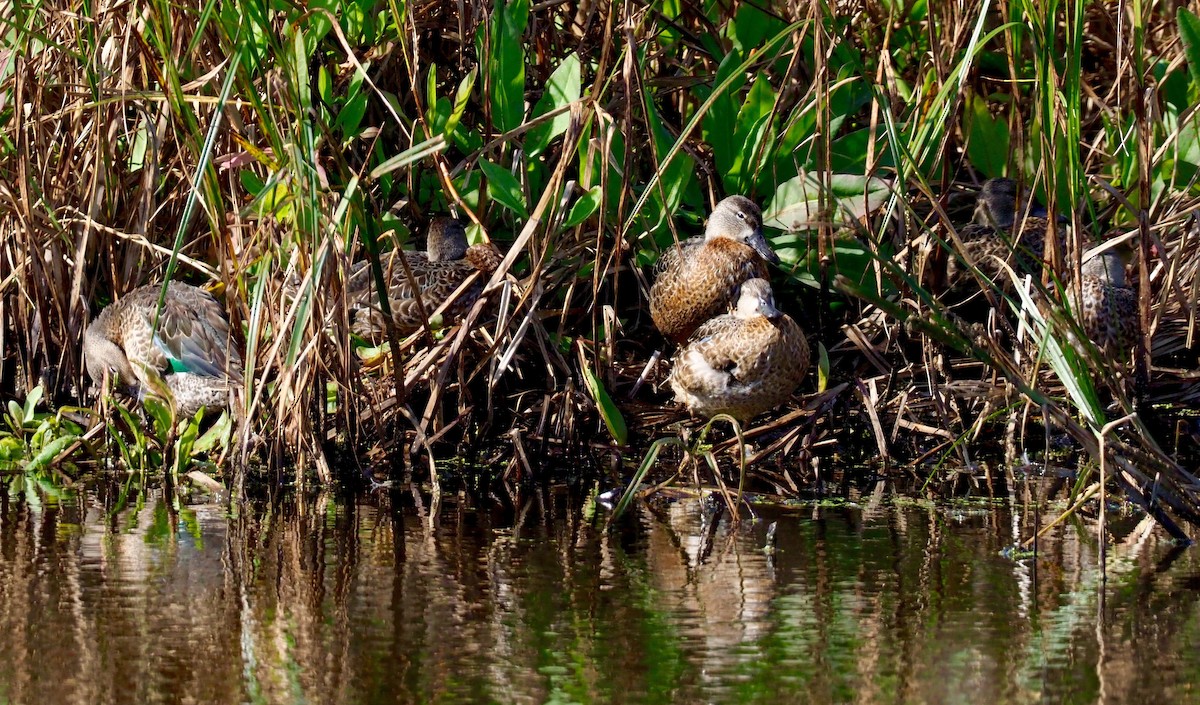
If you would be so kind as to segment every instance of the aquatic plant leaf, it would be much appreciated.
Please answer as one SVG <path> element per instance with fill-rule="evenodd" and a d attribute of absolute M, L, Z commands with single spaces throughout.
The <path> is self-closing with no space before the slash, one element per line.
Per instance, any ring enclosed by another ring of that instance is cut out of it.
<path fill-rule="evenodd" d="M 38 383 L 27 395 L 24 406 L 23 422 L 28 423 L 34 419 L 35 408 L 44 395 L 44 389 L 42 385 Z"/>
<path fill-rule="evenodd" d="M 626 445 L 628 438 L 628 430 L 624 418 L 606 390 L 602 382 L 583 358 L 581 349 L 581 367 L 585 383 L 607 427 L 611 437 L 619 445 Z"/>
<path fill-rule="evenodd" d="M 714 155 L 719 171 L 722 175 L 727 192 L 740 193 L 748 191 L 750 184 L 747 172 L 751 165 L 749 160 L 760 156 L 759 147 L 767 133 L 777 96 L 766 77 L 759 73 L 751 86 L 735 120 L 735 128 L 732 139 L 718 140 L 713 143 Z"/>
<path fill-rule="evenodd" d="M 577 54 L 572 53 L 561 62 L 548 79 L 545 90 L 533 110 L 532 117 L 537 118 L 564 107 L 579 99 L 581 94 L 581 65 Z M 527 154 L 534 156 L 543 152 L 554 138 L 562 134 L 568 129 L 571 117 L 569 112 L 564 111 L 546 122 L 536 125 L 528 130 L 524 143 Z"/>
<path fill-rule="evenodd" d="M 1071 401 L 1092 427 L 1098 429 L 1104 424 L 1104 410 L 1097 393 L 1092 371 L 1083 356 L 1085 352 L 1066 342 L 1066 336 L 1055 330 L 1023 283 L 1024 277 L 1017 274 L 1007 262 L 1000 259 L 998 263 L 1013 283 L 1019 300 L 1008 299 L 1010 307 L 1022 321 L 1021 326 L 1027 328 L 1041 347 L 1043 358 L 1058 377 L 1064 386 Z"/>
<path fill-rule="evenodd" d="M 1165 160 L 1162 169 L 1165 173 L 1169 167 L 1173 167 L 1173 175 L 1172 184 L 1182 190 L 1186 190 L 1192 182 L 1197 172 L 1200 168 L 1200 118 L 1194 112 L 1187 121 L 1179 127 L 1176 133 L 1174 156 L 1174 160 Z"/>
<path fill-rule="evenodd" d="M 12 436 L 0 437 L 0 462 L 11 462 L 21 459 L 25 453 L 25 446 L 16 438 Z"/>
<path fill-rule="evenodd" d="M 764 210 L 763 221 L 764 226 L 789 231 L 815 229 L 819 219 L 820 196 L 824 186 L 816 175 L 803 173 L 779 185 Z M 889 183 L 881 178 L 844 174 L 834 174 L 830 176 L 829 189 L 825 200 L 842 218 L 859 219 L 881 206 L 891 194 Z"/>
<path fill-rule="evenodd" d="M 1180 35 L 1187 59 L 1188 68 L 1192 79 L 1193 90 L 1200 93 L 1200 18 L 1185 7 L 1181 6 L 1177 13 L 1177 22 L 1179 27 Z"/>
<path fill-rule="evenodd" d="M 335 129 L 339 129 L 344 139 L 355 137 L 360 133 L 360 125 L 368 107 L 367 94 L 359 92 L 348 99 L 345 106 L 340 110 L 334 124 Z"/>
<path fill-rule="evenodd" d="M 671 214 L 676 212 L 683 200 L 685 192 L 693 182 L 697 167 L 691 156 L 685 154 L 668 162 L 669 155 L 678 151 L 685 140 L 682 136 L 677 138 L 664 127 L 662 119 L 653 101 L 654 95 L 647 90 L 643 96 L 647 106 L 646 119 L 654 138 L 654 149 L 659 158 L 658 168 L 654 175 L 659 185 L 653 189 L 651 203 L 660 207 L 659 214 Z"/>
<path fill-rule="evenodd" d="M 613 523 L 625 512 L 636 493 L 637 489 L 655 463 L 659 454 L 663 448 L 669 445 L 683 447 L 683 443 L 677 438 L 663 438 L 655 441 L 651 445 L 613 511 L 612 518 Z M 614 524 L 610 523 L 608 528 L 612 528 Z"/>
<path fill-rule="evenodd" d="M 404 168 L 426 157 L 443 151 L 446 147 L 446 142 L 443 136 L 437 135 L 432 138 L 416 145 L 387 160 L 372 170 L 370 174 L 372 179 L 377 179 L 398 169 Z"/>
<path fill-rule="evenodd" d="M 31 447 L 42 447 L 45 443 L 47 438 L 53 435 L 55 428 L 54 417 L 46 417 L 40 424 L 30 440 Z"/>
<path fill-rule="evenodd" d="M 49 466 L 54 459 L 79 438 L 74 435 L 65 435 L 54 439 L 44 446 L 37 455 L 32 458 L 26 468 L 27 471 L 37 471 Z"/>
<path fill-rule="evenodd" d="M 818 386 L 817 390 L 818 394 L 825 392 L 828 387 L 830 371 L 830 359 L 826 348 L 823 343 L 818 343 Z"/>
<path fill-rule="evenodd" d="M 184 473 L 190 464 L 192 458 L 194 445 L 199 434 L 199 427 L 203 414 L 203 410 L 199 410 L 194 417 L 186 418 L 181 422 L 178 437 L 174 445 L 174 454 L 173 471 L 177 476 Z"/>
<path fill-rule="evenodd" d="M 966 115 L 967 152 L 972 165 L 989 178 L 1002 177 L 1010 155 L 1010 136 L 1007 122 L 991 115 L 987 101 L 975 94 L 970 102 L 969 111 Z"/>
<path fill-rule="evenodd" d="M 487 65 L 487 74 L 493 120 L 496 129 L 501 132 L 507 132 L 520 126 L 524 115 L 525 85 L 525 57 L 523 35 L 529 19 L 530 5 L 529 0 L 513 0 L 496 4 L 492 22 L 481 24 L 481 32 L 490 31 L 490 52 Z"/>
<path fill-rule="evenodd" d="M 193 451 L 196 453 L 206 453 L 215 448 L 232 429 L 232 418 L 228 412 L 224 412 L 218 420 L 201 436 L 194 441 Z"/>
<path fill-rule="evenodd" d="M 155 436 L 160 442 L 165 442 L 173 429 L 171 406 L 159 398 L 147 396 L 143 401 L 143 405 L 153 424 Z"/>
<path fill-rule="evenodd" d="M 473 67 L 459 84 L 456 94 L 452 110 L 441 131 L 443 135 L 448 136 L 453 135 L 459 124 L 468 104 L 475 82 L 477 74 L 477 68 Z"/>
<path fill-rule="evenodd" d="M 768 36 L 780 30 L 786 23 L 761 9 L 754 3 L 744 3 L 739 6 L 735 17 L 728 24 L 726 30 L 734 48 L 742 52 L 747 52 L 760 46 Z"/>
<path fill-rule="evenodd" d="M 574 203 L 564 223 L 564 227 L 569 228 L 578 225 L 584 221 L 597 211 L 600 202 L 601 190 L 599 186 L 595 186 L 590 189 Z"/>
<path fill-rule="evenodd" d="M 519 182 L 511 172 L 493 163 L 481 159 L 478 164 L 488 180 L 487 190 L 490 197 L 522 218 L 528 218 L 524 196 Z"/>

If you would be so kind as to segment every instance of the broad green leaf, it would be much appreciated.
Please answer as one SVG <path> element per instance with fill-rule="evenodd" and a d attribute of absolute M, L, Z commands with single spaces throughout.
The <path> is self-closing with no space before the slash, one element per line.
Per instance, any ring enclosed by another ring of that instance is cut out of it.
<path fill-rule="evenodd" d="M 767 129 L 777 95 L 764 75 L 758 74 L 738 112 L 733 138 L 714 142 L 713 147 L 718 169 L 723 176 L 727 193 L 743 193 L 749 191 L 750 185 L 748 175 L 750 168 L 749 159 L 763 156 L 757 151 Z"/>
<path fill-rule="evenodd" d="M 431 106 L 437 102 L 436 79 L 436 64 L 431 63 L 427 72 L 425 104 Z"/>
<path fill-rule="evenodd" d="M 574 203 L 564 223 L 565 228 L 573 227 L 583 222 L 598 210 L 601 193 L 600 186 L 595 186 L 590 189 Z"/>
<path fill-rule="evenodd" d="M 1200 93 L 1200 18 L 1185 7 L 1181 6 L 1177 12 L 1177 22 L 1179 26 L 1180 36 L 1185 52 L 1194 90 Z"/>
<path fill-rule="evenodd" d="M 521 187 L 515 176 L 507 170 L 486 160 L 481 159 L 478 164 L 487 178 L 488 182 L 487 190 L 490 197 L 522 218 L 528 218 L 525 200 Z"/>
<path fill-rule="evenodd" d="M 443 128 L 443 133 L 448 136 L 454 133 L 467 107 L 477 74 L 477 68 L 473 67 L 460 83 L 455 98 L 452 111 Z"/>
<path fill-rule="evenodd" d="M 36 447 L 41 447 L 44 443 L 46 438 L 52 435 L 55 429 L 53 417 L 47 417 L 39 424 L 37 429 L 30 441 L 31 446 Z"/>
<path fill-rule="evenodd" d="M 802 174 L 781 184 L 768 202 L 764 212 L 763 225 L 773 228 L 786 231 L 814 229 L 820 217 L 819 209 L 822 184 L 816 175 Z M 826 196 L 826 207 L 832 207 L 835 217 L 854 220 L 861 218 L 883 204 L 890 195 L 890 187 L 886 181 L 876 177 L 868 177 L 849 174 L 833 174 L 830 178 L 830 191 Z"/>
<path fill-rule="evenodd" d="M 303 58 L 306 64 L 308 59 L 312 57 L 321 41 L 332 29 L 331 16 L 336 17 L 342 13 L 341 0 L 311 0 L 303 6 L 309 11 L 301 24 L 297 25 L 297 39 L 303 39 L 303 43 L 297 47 L 304 51 Z M 298 84 L 302 87 L 301 92 L 307 92 L 307 75 L 304 83 Z M 327 12 L 315 11 L 320 9 L 328 10 Z M 299 27 L 303 27 L 303 32 L 299 31 Z"/>
<path fill-rule="evenodd" d="M 602 381 L 593 371 L 581 355 L 581 365 L 585 383 L 612 438 L 619 445 L 626 445 L 628 438 L 628 430 L 622 415 L 605 388 Z"/>
<path fill-rule="evenodd" d="M 1175 186 L 1181 189 L 1186 189 L 1200 168 L 1200 116 L 1193 112 L 1187 121 L 1178 127 L 1176 134 L 1173 165 L 1174 169 L 1173 180 Z"/>
<path fill-rule="evenodd" d="M 239 181 L 248 194 L 252 196 L 256 196 L 262 192 L 265 184 L 254 172 L 248 169 L 244 169 L 239 171 L 238 175 Z"/>
<path fill-rule="evenodd" d="M 31 390 L 27 396 L 24 407 L 24 421 L 27 423 L 33 419 L 36 406 L 41 400 L 44 394 L 44 389 L 42 385 L 38 384 Z"/>
<path fill-rule="evenodd" d="M 144 447 L 146 442 L 144 430 L 140 421 L 129 410 L 125 409 L 123 405 L 115 404 L 119 414 L 133 433 L 135 444 L 140 447 Z M 119 436 L 115 426 L 108 426 L 114 436 Z"/>
<path fill-rule="evenodd" d="M 728 141 L 728 136 L 733 134 L 737 128 L 736 120 L 738 111 L 736 97 L 745 83 L 744 73 L 738 71 L 742 68 L 742 58 L 739 52 L 729 52 L 722 60 L 718 67 L 716 75 L 711 85 L 719 87 L 724 81 L 729 80 L 729 84 L 723 93 L 713 96 L 712 86 L 699 86 L 695 91 L 699 99 L 707 100 L 712 96 L 712 104 L 702 120 L 702 135 L 709 144 L 718 145 Z"/>
<path fill-rule="evenodd" d="M 192 461 L 193 450 L 199 431 L 199 426 L 204 410 L 198 410 L 194 417 L 184 418 L 180 424 L 180 431 L 174 447 L 175 453 L 174 471 L 178 474 L 183 474 Z"/>
<path fill-rule="evenodd" d="M 42 469 L 49 466 L 51 462 L 71 444 L 79 438 L 74 435 L 64 435 L 53 440 L 44 447 L 30 462 L 26 469 L 28 471 L 34 471 Z"/>
<path fill-rule="evenodd" d="M 334 128 L 340 130 L 344 138 L 351 138 L 359 135 L 359 127 L 367 109 L 368 102 L 366 93 L 359 92 L 347 101 L 346 105 L 338 113 Z"/>
<path fill-rule="evenodd" d="M 834 171 L 845 173 L 865 173 L 867 166 L 866 161 L 870 143 L 875 142 L 875 167 L 895 167 L 895 162 L 888 142 L 890 138 L 882 128 L 868 126 L 861 129 L 849 132 L 835 140 L 832 144 L 831 164 Z M 907 139 L 907 135 L 903 132 L 903 126 L 899 126 L 901 139 Z"/>
<path fill-rule="evenodd" d="M 971 164 L 989 178 L 1002 177 L 1010 157 L 1010 136 L 1007 122 L 991 115 L 987 101 L 979 95 L 973 95 L 969 105 L 969 111 L 965 116 L 966 125 L 965 129 L 967 154 Z"/>
<path fill-rule="evenodd" d="M 550 76 L 543 94 L 533 109 L 532 117 L 536 118 L 563 107 L 579 99 L 581 94 L 581 65 L 577 54 L 569 54 L 559 65 Z M 533 127 L 526 133 L 525 146 L 527 153 L 532 156 L 542 153 L 554 138 L 566 131 L 570 123 L 570 112 L 563 112 L 548 121 Z"/>
<path fill-rule="evenodd" d="M 778 32 L 785 26 L 784 22 L 760 9 L 757 3 L 743 3 L 738 6 L 736 17 L 727 25 L 727 31 L 734 47 L 744 54 L 749 51 L 759 47 L 767 37 Z"/>
<path fill-rule="evenodd" d="M 226 411 L 212 426 L 212 427 L 196 440 L 193 448 L 195 453 L 206 453 L 212 450 L 232 428 L 232 416 Z"/>
<path fill-rule="evenodd" d="M 157 397 L 148 396 L 143 399 L 143 406 L 153 422 L 155 437 L 160 441 L 165 441 L 169 436 L 173 428 L 171 408 Z"/>
<path fill-rule="evenodd" d="M 287 220 L 291 214 L 291 206 L 293 199 L 287 185 L 281 182 L 276 182 L 270 188 L 262 189 L 251 204 L 252 212 L 261 215 L 271 215 L 280 220 Z"/>
<path fill-rule="evenodd" d="M 661 119 L 651 100 L 652 96 L 647 93 L 646 98 L 648 107 L 647 118 L 654 135 L 654 147 L 660 163 L 657 179 L 658 184 L 652 188 L 650 201 L 646 205 L 652 204 L 658 206 L 659 212 L 655 213 L 653 208 L 647 208 L 644 214 L 651 223 L 661 224 L 668 217 L 679 209 L 685 192 L 693 182 L 696 170 L 694 160 L 681 150 L 663 169 L 662 162 L 674 148 L 679 139 L 663 127 Z"/>
<path fill-rule="evenodd" d="M 372 179 L 377 179 L 398 169 L 406 167 L 428 156 L 443 151 L 446 147 L 446 142 L 440 134 L 430 139 L 420 143 L 389 159 L 373 169 L 370 175 Z"/>
<path fill-rule="evenodd" d="M 502 0 L 496 7 L 491 23 L 484 23 L 481 28 L 490 28 L 490 54 L 488 62 L 488 76 L 491 80 L 490 96 L 494 126 L 499 132 L 507 132 L 521 125 L 524 116 L 525 86 L 525 60 L 523 35 L 529 19 L 529 0 L 512 0 L 506 3 Z"/>
<path fill-rule="evenodd" d="M 129 150 L 129 167 L 130 171 L 139 171 L 144 165 L 149 144 L 148 125 L 148 120 L 144 116 L 138 120 L 138 125 L 134 133 L 133 142 Z"/>
<path fill-rule="evenodd" d="M 25 450 L 24 446 L 17 438 L 10 436 L 0 438 L 0 461 L 15 461 L 24 457 Z"/>
<path fill-rule="evenodd" d="M 440 97 L 430 104 L 430 109 L 427 114 L 431 129 L 431 134 L 445 136 L 448 134 L 445 128 L 451 116 L 452 106 L 449 100 L 444 97 Z"/>
<path fill-rule="evenodd" d="M 315 32 L 311 31 L 306 33 L 299 24 L 294 27 L 293 58 L 295 75 L 294 80 L 296 88 L 296 96 L 299 100 L 302 114 L 306 113 L 311 107 L 311 95 L 309 87 L 308 61 L 311 51 L 306 48 L 306 36 L 311 37 Z M 315 24 L 309 30 L 315 30 Z"/>
<path fill-rule="evenodd" d="M 817 393 L 824 393 L 828 387 L 829 376 L 830 372 L 830 359 L 826 348 L 823 343 L 818 343 L 818 384 Z"/>
<path fill-rule="evenodd" d="M 318 94 L 322 101 L 327 106 L 332 106 L 335 101 L 333 90 L 332 78 L 326 66 L 322 65 L 318 70 L 317 82 Z"/>

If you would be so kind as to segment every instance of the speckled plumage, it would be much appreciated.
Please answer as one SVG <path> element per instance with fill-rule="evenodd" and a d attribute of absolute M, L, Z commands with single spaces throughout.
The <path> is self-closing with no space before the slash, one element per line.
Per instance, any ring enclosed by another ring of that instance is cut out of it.
<path fill-rule="evenodd" d="M 430 224 L 425 252 L 402 251 L 393 253 L 383 261 L 384 278 L 389 284 L 388 301 L 394 323 L 401 334 L 410 334 L 422 327 L 423 319 L 411 280 L 417 283 L 426 312 L 431 314 L 473 274 L 481 274 L 444 312 L 444 320 L 454 321 L 466 314 L 482 292 L 486 276 L 495 271 L 503 257 L 490 245 L 467 246 L 465 229 L 457 219 L 439 217 Z M 354 312 L 353 333 L 370 340 L 380 340 L 386 333 L 385 322 L 374 285 L 374 280 L 367 262 L 359 262 L 353 267 L 348 287 Z M 398 257 L 404 257 L 413 275 L 410 279 Z"/>
<path fill-rule="evenodd" d="M 712 213 L 703 238 L 692 238 L 660 254 L 656 278 L 650 290 L 650 314 L 657 328 L 669 339 L 682 344 L 703 323 L 728 311 L 735 302 L 739 285 L 752 278 L 769 278 L 767 262 L 778 263 L 778 258 L 769 246 L 761 231 L 761 212 L 756 204 L 743 196 L 730 196 L 720 202 Z"/>
<path fill-rule="evenodd" d="M 1140 331 L 1136 292 L 1126 283 L 1122 253 L 1110 249 L 1084 262 L 1081 268 L 1080 300 L 1076 302 L 1080 325 L 1086 335 L 1107 358 L 1128 362 Z"/>
<path fill-rule="evenodd" d="M 105 308 L 87 328 L 84 335 L 84 361 L 90 377 L 99 385 L 106 375 L 117 377 L 117 384 L 140 398 L 147 394 L 156 395 L 163 382 L 173 395 L 179 416 L 192 416 L 203 406 L 213 409 L 228 407 L 231 390 L 242 381 L 242 360 L 236 348 L 230 346 L 230 329 L 223 310 L 211 294 L 192 286 L 174 281 L 169 283 L 155 333 L 154 326 L 161 286 L 157 284 L 142 286 Z"/>
<path fill-rule="evenodd" d="M 762 279 L 751 279 L 741 285 L 736 311 L 712 319 L 697 328 L 688 344 L 676 354 L 669 382 L 677 397 L 695 416 L 710 417 L 723 412 L 741 421 L 746 421 L 785 402 L 806 375 L 810 362 L 810 351 L 803 332 L 795 322 L 776 308 L 769 283 Z"/>
<path fill-rule="evenodd" d="M 1045 217 L 1024 214 L 1018 210 L 1018 196 L 1015 183 L 1008 179 L 991 179 L 984 184 L 978 197 L 974 217 L 975 222 L 960 229 L 959 236 L 963 242 L 962 253 L 979 271 L 1005 289 L 1011 288 L 1011 279 L 1000 264 L 1003 260 L 1018 274 L 1040 274 L 1045 248 L 1045 235 L 1049 224 Z M 973 280 L 969 270 L 952 255 L 948 263 L 947 282 L 951 288 L 970 287 Z M 1019 231 L 1014 231 L 1019 217 Z"/>

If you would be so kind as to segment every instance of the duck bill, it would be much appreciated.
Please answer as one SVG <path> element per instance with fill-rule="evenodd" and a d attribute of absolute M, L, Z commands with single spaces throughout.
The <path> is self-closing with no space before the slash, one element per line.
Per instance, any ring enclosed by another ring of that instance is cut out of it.
<path fill-rule="evenodd" d="M 771 247 L 760 228 L 746 241 L 763 259 L 772 264 L 777 265 L 781 264 L 778 256 Z"/>
<path fill-rule="evenodd" d="M 778 309 L 774 304 L 774 303 L 768 300 L 762 300 L 759 304 L 759 310 L 767 319 L 774 321 L 779 319 L 783 316 L 783 312 Z"/>

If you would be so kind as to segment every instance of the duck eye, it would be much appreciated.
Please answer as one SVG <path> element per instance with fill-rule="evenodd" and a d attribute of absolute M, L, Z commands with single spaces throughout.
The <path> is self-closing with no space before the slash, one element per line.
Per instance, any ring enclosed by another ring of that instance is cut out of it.
<path fill-rule="evenodd" d="M 742 220 L 745 220 L 746 217 L 744 212 L 742 211 L 737 211 L 737 217 Z"/>

